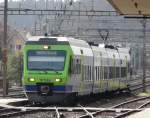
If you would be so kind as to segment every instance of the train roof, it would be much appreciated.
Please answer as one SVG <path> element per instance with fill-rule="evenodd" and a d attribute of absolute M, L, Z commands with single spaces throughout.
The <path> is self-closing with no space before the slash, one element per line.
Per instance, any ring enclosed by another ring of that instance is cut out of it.
<path fill-rule="evenodd" d="M 29 38 L 28 39 L 26 43 L 27 44 L 68 44 L 72 45 L 85 47 L 89 47 L 88 43 L 87 42 L 83 40 L 77 39 L 70 37 L 59 37 L 45 36 L 32 36 Z"/>
<path fill-rule="evenodd" d="M 125 48 L 121 47 L 114 47 L 110 45 L 110 47 L 105 45 L 106 44 L 100 44 L 97 46 L 92 46 L 93 49 L 99 51 L 100 50 L 102 51 L 106 50 L 117 51 L 121 53 L 129 53 L 130 49 L 131 48 L 123 47 Z"/>
<path fill-rule="evenodd" d="M 56 39 L 58 41 L 65 41 L 74 40 L 78 40 L 80 42 L 86 42 L 86 41 L 78 39 L 77 39 L 70 37 L 62 37 L 48 36 L 31 36 L 30 39 L 29 37 L 27 41 L 39 41 L 41 39 Z"/>
<path fill-rule="evenodd" d="M 106 50 L 104 49 L 111 50 L 118 50 L 120 52 L 125 53 L 129 53 L 129 50 L 131 49 L 127 48 L 115 47 L 116 46 L 101 44 L 94 44 L 94 42 L 88 42 L 84 40 L 77 39 L 70 37 L 53 36 L 32 36 L 27 40 L 26 44 L 46 44 L 44 45 L 49 44 L 53 44 L 51 45 L 60 44 L 69 44 L 73 46 L 81 47 L 90 48 L 90 45 L 93 49 L 98 50 Z"/>

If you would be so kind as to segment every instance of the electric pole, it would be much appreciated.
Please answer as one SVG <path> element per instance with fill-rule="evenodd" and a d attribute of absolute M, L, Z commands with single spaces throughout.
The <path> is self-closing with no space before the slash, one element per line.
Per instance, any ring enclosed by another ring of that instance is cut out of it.
<path fill-rule="evenodd" d="M 146 80 L 145 76 L 146 78 L 146 70 L 145 65 L 146 67 L 145 60 L 145 55 L 146 57 L 145 52 L 145 47 L 146 43 L 145 45 L 146 35 L 146 21 L 147 23 L 146 17 L 143 17 L 142 21 L 143 31 L 143 92 L 147 91 L 146 90 L 146 85 L 145 84 Z"/>
<path fill-rule="evenodd" d="M 3 56 L 1 57 L 3 57 L 2 61 L 3 59 L 3 94 L 4 98 L 8 93 L 7 84 L 7 16 L 8 4 L 8 0 L 5 0 L 4 11 L 4 31 L 3 44 L 2 42 L 3 46 L 2 45 L 3 49 L 3 54 L 2 52 Z"/>

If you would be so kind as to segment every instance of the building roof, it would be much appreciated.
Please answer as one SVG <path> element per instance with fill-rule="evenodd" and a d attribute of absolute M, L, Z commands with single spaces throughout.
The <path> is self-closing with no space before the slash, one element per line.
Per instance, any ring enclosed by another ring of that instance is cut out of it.
<path fill-rule="evenodd" d="M 134 15 L 139 16 L 141 15 L 144 16 L 142 15 L 146 16 L 150 16 L 150 0 L 108 0 L 109 3 L 122 15 Z"/>

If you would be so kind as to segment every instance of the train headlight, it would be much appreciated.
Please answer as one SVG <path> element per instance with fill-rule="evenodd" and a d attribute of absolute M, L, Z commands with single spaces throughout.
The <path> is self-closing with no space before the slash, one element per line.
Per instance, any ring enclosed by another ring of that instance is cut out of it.
<path fill-rule="evenodd" d="M 46 50 L 50 47 L 48 45 L 44 45 L 44 49 Z"/>
<path fill-rule="evenodd" d="M 60 82 L 62 80 L 57 78 L 56 81 L 56 82 Z"/>
<path fill-rule="evenodd" d="M 30 83 L 31 82 L 34 82 L 36 80 L 33 78 L 29 78 Z"/>

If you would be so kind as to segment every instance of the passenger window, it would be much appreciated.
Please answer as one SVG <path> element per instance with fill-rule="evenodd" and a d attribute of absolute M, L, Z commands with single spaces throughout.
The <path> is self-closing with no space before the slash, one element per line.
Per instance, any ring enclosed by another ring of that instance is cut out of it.
<path fill-rule="evenodd" d="M 97 67 L 95 67 L 96 77 L 96 81 L 97 79 Z"/>
<path fill-rule="evenodd" d="M 73 61 L 71 55 L 70 58 L 69 71 L 68 69 L 69 74 L 73 72 L 73 68 L 72 70 L 73 65 Z"/>
<path fill-rule="evenodd" d="M 89 66 L 89 80 L 91 80 L 91 66 Z"/>
<path fill-rule="evenodd" d="M 99 81 L 99 77 L 100 73 L 99 75 L 100 70 L 99 69 L 99 65 L 98 68 L 98 79 Z"/>
<path fill-rule="evenodd" d="M 82 77 L 83 81 L 85 77 L 84 74 L 84 65 L 82 65 Z"/>
<path fill-rule="evenodd" d="M 80 74 L 81 72 L 81 60 L 79 59 L 73 59 L 71 63 L 71 73 L 74 74 Z"/>
<path fill-rule="evenodd" d="M 74 74 L 74 61 L 71 57 L 70 59 L 70 70 L 69 68 L 70 72 L 70 73 Z"/>
<path fill-rule="evenodd" d="M 81 54 L 83 54 L 83 50 L 80 50 Z"/>
<path fill-rule="evenodd" d="M 107 76 L 108 72 L 107 68 L 109 67 L 104 67 L 104 79 L 108 79 Z"/>

